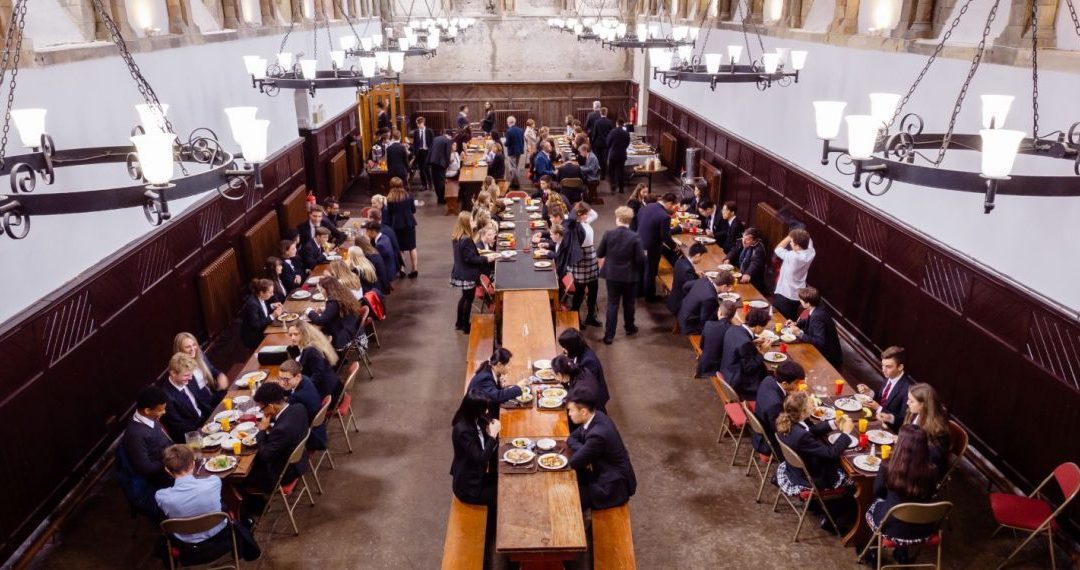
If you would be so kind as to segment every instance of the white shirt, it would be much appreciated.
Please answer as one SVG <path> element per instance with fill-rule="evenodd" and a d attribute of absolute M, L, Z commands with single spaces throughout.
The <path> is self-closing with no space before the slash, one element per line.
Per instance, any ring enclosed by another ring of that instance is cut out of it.
<path fill-rule="evenodd" d="M 582 427 L 582 431 L 587 431 L 593 420 L 596 417 L 594 412 L 593 414 Z"/>
<path fill-rule="evenodd" d="M 773 252 L 783 261 L 775 289 L 775 293 L 792 300 L 797 300 L 799 289 L 805 288 L 807 275 L 811 264 L 816 254 L 812 240 L 806 249 L 801 251 L 778 247 Z"/>
<path fill-rule="evenodd" d="M 197 384 L 200 389 L 204 388 L 207 384 L 207 380 L 204 376 L 200 367 L 197 366 L 193 373 L 193 380 L 195 380 Z"/>
<path fill-rule="evenodd" d="M 151 429 L 155 429 L 155 422 L 146 417 L 142 415 L 137 411 L 133 414 L 133 419 L 151 428 Z"/>
<path fill-rule="evenodd" d="M 476 425 L 478 436 L 480 441 L 481 449 L 485 449 L 485 439 L 483 429 L 478 422 Z"/>
<path fill-rule="evenodd" d="M 895 378 L 887 378 L 884 386 L 883 386 L 881 394 L 883 395 L 887 393 L 891 396 L 896 384 L 902 375 Z"/>
<path fill-rule="evenodd" d="M 418 128 L 419 145 L 421 150 L 427 150 L 426 143 L 426 138 L 425 136 L 426 128 Z"/>
<path fill-rule="evenodd" d="M 756 338 L 757 335 L 756 335 L 750 327 L 743 323 L 742 328 L 745 330 L 750 334 L 751 338 Z"/>

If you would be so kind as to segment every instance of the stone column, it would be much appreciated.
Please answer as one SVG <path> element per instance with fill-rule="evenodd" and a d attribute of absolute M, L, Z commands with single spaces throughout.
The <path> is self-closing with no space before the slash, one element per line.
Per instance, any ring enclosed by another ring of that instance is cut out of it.
<path fill-rule="evenodd" d="M 997 46 L 1013 47 L 1022 49 L 1031 47 L 1032 23 L 1032 0 L 1013 0 L 1009 8 L 1008 23 L 1004 30 L 993 43 Z M 1052 48 L 1056 46 L 1056 31 L 1055 27 L 1056 15 L 1059 0 L 1033 0 L 1038 2 L 1038 36 L 1040 49 L 1047 48 Z"/>
<path fill-rule="evenodd" d="M 933 22 L 935 10 L 935 0 L 903 0 L 901 7 L 901 14 L 897 25 L 891 32 L 891 37 L 901 39 L 927 38 L 934 37 L 933 30 Z"/>
<path fill-rule="evenodd" d="M 833 20 L 829 27 L 828 32 L 834 34 L 855 35 L 858 31 L 859 0 L 836 0 L 836 5 Z"/>
<path fill-rule="evenodd" d="M 237 30 L 252 27 L 245 18 L 240 0 L 222 0 L 223 26 L 224 28 Z"/>
<path fill-rule="evenodd" d="M 136 35 L 131 27 L 128 19 L 125 0 L 103 0 L 103 5 L 116 25 L 122 38 L 126 40 L 131 40 L 136 39 Z M 112 41 L 109 33 L 99 15 L 95 9 L 94 15 L 95 23 L 95 40 Z"/>
<path fill-rule="evenodd" d="M 192 22 L 190 0 L 166 0 L 166 4 L 168 20 L 168 34 L 182 35 L 195 30 L 191 23 Z"/>
<path fill-rule="evenodd" d="M 792 29 L 798 29 L 803 27 L 803 0 L 786 0 L 784 4 L 784 13 L 781 17 L 779 23 L 781 27 L 785 26 Z"/>

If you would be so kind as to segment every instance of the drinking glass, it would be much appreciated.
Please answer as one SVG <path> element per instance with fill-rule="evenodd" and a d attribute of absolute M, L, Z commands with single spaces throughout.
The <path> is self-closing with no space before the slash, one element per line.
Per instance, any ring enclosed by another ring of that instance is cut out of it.
<path fill-rule="evenodd" d="M 196 430 L 197 431 L 193 431 L 185 433 L 185 444 L 190 448 L 194 450 L 199 450 L 202 446 L 202 437 L 200 432 Z"/>

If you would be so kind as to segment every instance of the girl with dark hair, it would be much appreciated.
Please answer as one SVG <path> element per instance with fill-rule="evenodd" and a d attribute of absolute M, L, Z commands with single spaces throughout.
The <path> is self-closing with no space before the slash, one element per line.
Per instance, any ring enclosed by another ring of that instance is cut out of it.
<path fill-rule="evenodd" d="M 277 257 L 271 256 L 266 259 L 263 271 L 263 278 L 273 281 L 274 287 L 274 292 L 272 298 L 272 302 L 284 303 L 288 295 L 288 290 L 282 279 L 283 261 Z"/>
<path fill-rule="evenodd" d="M 596 212 L 583 202 L 577 202 L 568 218 L 567 235 L 580 246 L 581 254 L 576 262 L 569 266 L 575 286 L 575 290 L 571 304 L 571 309 L 576 312 L 580 310 L 582 302 L 587 298 L 586 317 L 582 322 L 583 326 L 601 327 L 602 323 L 597 319 L 597 307 L 599 268 L 594 242 L 594 231 L 590 224 L 598 218 Z"/>
<path fill-rule="evenodd" d="M 591 373 L 597 382 L 599 393 L 599 405 L 603 408 L 610 399 L 602 365 L 596 353 L 590 348 L 581 332 L 576 329 L 567 329 L 558 336 L 558 343 L 565 352 L 577 365 Z"/>
<path fill-rule="evenodd" d="M 319 280 L 318 289 L 326 295 L 326 302 L 324 307 L 320 312 L 312 308 L 307 309 L 306 313 L 311 323 L 320 327 L 331 338 L 333 347 L 337 350 L 342 350 L 357 334 L 359 327 L 359 316 L 362 309 L 362 305 L 349 290 L 342 285 L 338 279 L 327 274 Z"/>
<path fill-rule="evenodd" d="M 578 399 L 594 403 L 594 409 L 604 412 L 607 401 L 606 391 L 602 391 L 598 381 L 590 371 L 572 360 L 569 356 L 560 355 L 552 360 L 552 369 L 558 381 L 566 385 L 569 392 L 568 399 L 573 400 Z"/>
<path fill-rule="evenodd" d="M 882 463 L 874 482 L 874 494 L 876 498 L 867 511 L 865 517 L 872 530 L 877 531 L 891 508 L 899 504 L 928 502 L 932 497 L 937 484 L 937 471 L 930 457 L 930 441 L 927 433 L 917 425 L 909 424 L 902 427 L 890 458 Z M 882 534 L 900 546 L 893 552 L 897 562 L 905 563 L 909 557 L 905 547 L 925 542 L 937 531 L 937 525 L 909 523 L 890 518 L 881 529 Z"/>
<path fill-rule="evenodd" d="M 491 102 L 484 102 L 484 117 L 481 122 L 481 130 L 485 133 L 491 133 L 494 128 L 496 120 L 496 116 L 494 108 Z M 494 137 L 497 141 L 497 137 Z"/>
<path fill-rule="evenodd" d="M 492 402 L 481 393 L 470 389 L 463 399 L 452 420 L 452 438 L 454 455 L 450 472 L 453 478 L 452 489 L 456 497 L 463 502 L 473 504 L 482 504 L 494 508 L 496 500 L 498 435 L 501 428 L 500 421 L 489 416 L 489 409 Z"/>
<path fill-rule="evenodd" d="M 520 381 L 516 384 L 509 383 L 506 378 L 509 371 L 509 365 L 512 355 L 508 349 L 500 347 L 494 350 L 490 358 L 478 367 L 469 383 L 468 390 L 478 392 L 491 401 L 492 405 L 489 411 L 491 417 L 497 417 L 500 403 L 501 404 L 522 395 L 528 382 L 527 378 Z"/>
<path fill-rule="evenodd" d="M 250 294 L 245 300 L 241 313 L 241 338 L 245 346 L 249 348 L 257 348 L 262 341 L 264 331 L 282 311 L 282 305 L 278 303 L 271 303 L 273 295 L 273 282 L 267 279 L 256 278 L 251 281 L 249 285 Z"/>
<path fill-rule="evenodd" d="M 951 440 L 948 421 L 948 413 L 933 387 L 926 383 L 916 383 L 909 389 L 907 402 L 908 412 L 904 421 L 904 425 L 917 425 L 926 433 L 929 445 L 929 455 L 936 468 L 939 480 L 943 478 L 948 469 Z"/>

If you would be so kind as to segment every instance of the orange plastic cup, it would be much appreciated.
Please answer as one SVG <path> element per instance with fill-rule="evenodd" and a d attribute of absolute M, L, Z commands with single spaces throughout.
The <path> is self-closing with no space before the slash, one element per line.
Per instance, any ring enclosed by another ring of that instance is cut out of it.
<path fill-rule="evenodd" d="M 865 418 L 860 418 L 858 422 L 858 428 L 860 433 L 865 433 L 868 428 L 868 420 Z"/>
<path fill-rule="evenodd" d="M 799 381 L 797 385 L 798 390 L 801 391 L 807 391 L 808 387 L 808 384 L 804 381 Z"/>
<path fill-rule="evenodd" d="M 237 441 L 232 444 L 232 450 L 234 454 L 238 455 L 241 453 L 242 449 L 242 443 L 238 441 Z"/>
<path fill-rule="evenodd" d="M 775 333 L 779 334 L 783 328 L 783 324 L 781 323 L 775 323 L 774 325 L 774 329 Z"/>
<path fill-rule="evenodd" d="M 231 410 L 233 405 L 233 402 L 231 398 L 226 397 L 222 400 L 223 406 L 225 410 Z"/>
<path fill-rule="evenodd" d="M 835 395 L 840 396 L 842 393 L 845 382 L 842 378 L 834 380 L 835 391 Z"/>
<path fill-rule="evenodd" d="M 883 460 L 889 458 L 891 454 L 892 446 L 887 444 L 880 447 L 881 453 L 881 457 Z"/>
<path fill-rule="evenodd" d="M 220 422 L 223 431 L 229 431 L 230 429 L 230 422 L 229 418 L 222 418 Z"/>
<path fill-rule="evenodd" d="M 838 408 L 836 409 L 835 410 L 835 420 L 839 423 L 841 419 L 842 419 L 844 415 L 844 411 Z"/>

